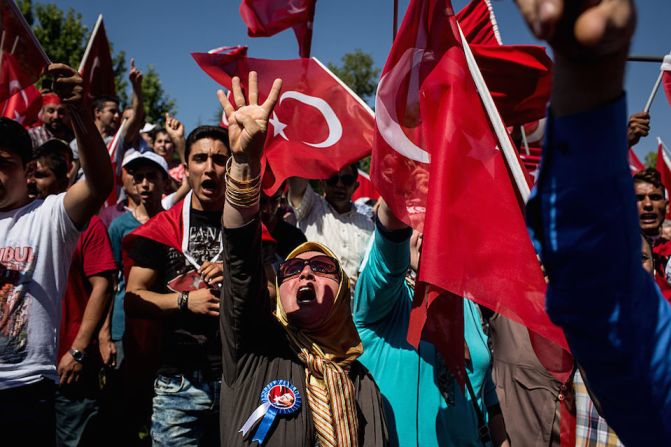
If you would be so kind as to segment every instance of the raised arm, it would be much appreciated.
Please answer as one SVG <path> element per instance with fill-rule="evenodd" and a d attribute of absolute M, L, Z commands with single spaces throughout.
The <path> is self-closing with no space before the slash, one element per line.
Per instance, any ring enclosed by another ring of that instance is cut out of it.
<path fill-rule="evenodd" d="M 179 156 L 181 163 L 186 163 L 185 156 L 185 148 L 186 144 L 185 139 L 185 129 L 183 124 L 175 117 L 171 117 L 169 113 L 165 113 L 165 128 L 168 135 L 175 146 L 175 148 Z"/>
<path fill-rule="evenodd" d="M 113 188 L 113 173 L 107 149 L 86 105 L 82 78 L 75 70 L 65 64 L 51 64 L 48 70 L 48 74 L 54 77 L 54 89 L 68 108 L 79 150 L 79 159 L 86 178 L 74 184 L 65 195 L 64 204 L 67 214 L 77 227 L 82 228 L 87 224 L 92 215 L 98 211 Z"/>
<path fill-rule="evenodd" d="M 145 117 L 142 86 L 143 73 L 135 67 L 135 60 L 131 58 L 130 66 L 129 79 L 133 91 L 131 103 L 132 110 L 134 111 L 132 118 L 130 118 L 126 124 L 125 142 L 128 146 L 133 143 L 133 139 L 138 135 L 140 130 L 144 126 Z"/>
<path fill-rule="evenodd" d="M 260 175 L 261 157 L 265 140 L 269 117 L 279 96 L 282 82 L 279 78 L 275 80 L 267 99 L 263 104 L 258 105 L 258 95 L 257 76 L 256 72 L 250 72 L 248 84 L 248 104 L 243 94 L 239 77 L 234 77 L 232 81 L 233 95 L 236 106 L 231 105 L 223 91 L 219 90 L 217 94 L 228 120 L 229 125 L 228 129 L 231 155 L 232 160 L 227 175 L 227 184 L 233 187 L 237 184 L 240 188 L 255 187 L 256 200 L 250 203 L 246 203 L 246 196 L 240 200 L 231 200 L 232 188 L 227 188 L 223 217 L 224 228 L 236 228 L 242 226 L 258 215 L 259 207 L 260 181 L 257 181 Z"/>
<path fill-rule="evenodd" d="M 405 278 L 411 263 L 410 251 L 412 230 L 404 223 L 396 218 L 384 200 L 380 198 L 373 244 L 368 256 L 366 264 L 357 281 L 354 298 L 353 311 L 355 323 L 362 327 L 383 322 L 390 314 L 402 318 L 408 314 L 404 312 L 391 312 L 396 306 L 409 307 L 411 300 L 410 290 L 405 283 Z M 383 324 L 389 324 L 386 320 Z"/>
<path fill-rule="evenodd" d="M 539 36 L 547 38 L 554 48 L 556 59 L 548 136 L 541 173 L 527 208 L 527 218 L 548 275 L 547 308 L 551 319 L 563 328 L 574 356 L 585 372 L 585 378 L 601 406 L 605 418 L 625 445 L 654 445 L 671 436 L 671 428 L 667 422 L 671 412 L 671 361 L 668 354 L 671 349 L 671 309 L 641 264 L 641 238 L 631 177 L 627 161 L 626 109 L 623 91 L 624 66 L 635 19 L 634 2 L 626 0 L 572 2 L 518 0 L 527 20 Z M 599 164 L 599 170 L 591 169 L 595 162 Z"/>

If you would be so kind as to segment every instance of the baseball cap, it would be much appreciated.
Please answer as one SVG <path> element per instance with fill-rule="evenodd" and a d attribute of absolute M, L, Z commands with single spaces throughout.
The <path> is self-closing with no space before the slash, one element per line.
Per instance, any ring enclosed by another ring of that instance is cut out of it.
<path fill-rule="evenodd" d="M 127 167 L 131 164 L 136 163 L 142 160 L 151 162 L 157 165 L 168 175 L 168 167 L 167 163 L 164 158 L 157 154 L 151 151 L 148 151 L 141 153 L 133 149 L 129 149 L 126 153 L 122 162 L 122 167 Z"/>
<path fill-rule="evenodd" d="M 143 127 L 140 131 L 140 133 L 147 133 L 151 132 L 157 128 L 156 124 L 149 123 L 145 123 Z"/>

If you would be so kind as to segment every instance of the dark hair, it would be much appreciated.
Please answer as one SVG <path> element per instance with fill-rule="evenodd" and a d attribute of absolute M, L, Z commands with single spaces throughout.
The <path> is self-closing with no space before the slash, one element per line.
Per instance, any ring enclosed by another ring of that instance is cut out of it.
<path fill-rule="evenodd" d="M 35 150 L 33 158 L 36 159 L 39 153 L 44 153 L 53 152 L 58 154 L 63 157 L 67 162 L 71 162 L 73 159 L 73 153 L 71 148 L 68 143 L 62 140 L 58 139 L 53 139 L 46 142 L 40 146 Z"/>
<path fill-rule="evenodd" d="M 60 191 L 66 191 L 68 184 L 67 174 L 69 168 L 65 150 L 59 149 L 55 149 L 55 144 L 49 144 L 53 141 L 59 142 L 61 140 L 52 140 L 39 147 L 35 152 L 34 160 L 40 163 L 53 172 L 59 184 Z M 66 143 L 65 148 L 69 149 Z"/>
<path fill-rule="evenodd" d="M 0 148 L 16 153 L 21 158 L 23 165 L 27 164 L 31 159 L 32 155 L 32 142 L 28 133 L 21 124 L 11 119 L 3 117 L 0 117 Z"/>
<path fill-rule="evenodd" d="M 357 176 L 358 174 L 359 165 L 358 161 L 351 164 L 350 163 L 350 168 L 352 169 L 354 176 Z"/>
<path fill-rule="evenodd" d="M 192 145 L 202 139 L 211 139 L 220 141 L 230 150 L 227 130 L 217 126 L 204 125 L 196 128 L 189 134 L 186 140 L 185 157 L 186 162 L 188 163 L 190 153 Z"/>
<path fill-rule="evenodd" d="M 660 188 L 664 196 L 666 195 L 665 187 L 663 185 L 661 179 L 661 174 L 654 168 L 647 168 L 637 173 L 633 176 L 633 180 L 634 184 L 639 183 L 645 183 L 652 184 L 656 188 Z"/>
<path fill-rule="evenodd" d="M 111 95 L 102 95 L 95 98 L 92 102 L 93 110 L 102 110 L 107 102 L 114 102 L 119 107 L 120 102 L 118 97 Z"/>

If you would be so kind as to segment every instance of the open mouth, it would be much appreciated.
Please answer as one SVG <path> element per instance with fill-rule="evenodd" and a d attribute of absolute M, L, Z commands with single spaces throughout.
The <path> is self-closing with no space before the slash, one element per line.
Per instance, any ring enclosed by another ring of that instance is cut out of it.
<path fill-rule="evenodd" d="M 308 284 L 302 286 L 298 288 L 297 295 L 297 302 L 300 304 L 305 304 L 313 302 L 316 300 L 316 295 L 314 287 L 312 284 L 308 283 Z"/>
<path fill-rule="evenodd" d="M 209 179 L 202 181 L 201 188 L 202 190 L 207 193 L 214 193 L 217 188 L 217 182 L 213 180 Z"/>
<path fill-rule="evenodd" d="M 642 222 L 651 223 L 657 220 L 658 216 L 657 214 L 651 213 L 644 213 L 640 215 L 640 219 Z"/>

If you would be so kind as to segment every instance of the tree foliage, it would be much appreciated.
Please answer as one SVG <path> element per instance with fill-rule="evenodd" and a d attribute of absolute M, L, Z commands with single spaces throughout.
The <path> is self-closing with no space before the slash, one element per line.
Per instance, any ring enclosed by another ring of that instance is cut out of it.
<path fill-rule="evenodd" d="M 646 153 L 644 160 L 645 166 L 648 167 L 652 168 L 656 168 L 657 162 L 657 156 L 658 156 L 657 152 L 653 151 Z"/>
<path fill-rule="evenodd" d="M 163 120 L 164 115 L 167 111 L 174 115 L 176 111 L 175 101 L 167 95 L 164 91 L 160 80 L 158 74 L 153 65 L 149 65 L 147 70 L 143 74 L 142 88 L 144 97 L 144 106 L 146 117 L 146 121 L 156 123 Z"/>
<path fill-rule="evenodd" d="M 373 98 L 377 88 L 378 77 L 380 73 L 380 69 L 374 66 L 374 62 L 371 55 L 359 49 L 351 53 L 347 53 L 341 58 L 342 66 L 337 66 L 331 63 L 328 64 L 328 68 L 346 84 L 358 95 L 367 102 L 370 103 Z M 370 156 L 363 158 L 359 163 L 359 168 L 366 172 L 370 172 Z"/>
<path fill-rule="evenodd" d="M 64 11 L 55 4 L 47 3 L 36 3 L 34 6 L 32 0 L 18 0 L 17 4 L 47 54 L 52 61 L 65 63 L 74 68 L 78 68 L 90 36 L 90 29 L 83 23 L 82 15 L 71 8 Z M 143 87 L 147 120 L 155 122 L 167 112 L 174 113 L 176 109 L 174 100 L 165 94 L 160 81 L 159 76 L 154 67 L 149 66 L 144 74 Z M 130 97 L 128 77 L 128 68 L 125 51 L 114 52 L 112 43 L 110 43 L 115 80 L 116 91 L 122 106 L 130 103 Z"/>
<path fill-rule="evenodd" d="M 328 68 L 354 91 L 358 95 L 362 98 L 367 101 L 372 98 L 375 93 L 377 86 L 377 79 L 380 73 L 380 69 L 374 66 L 373 56 L 358 49 L 351 53 L 346 53 L 341 59 L 342 65 L 339 66 L 329 63 Z"/>

